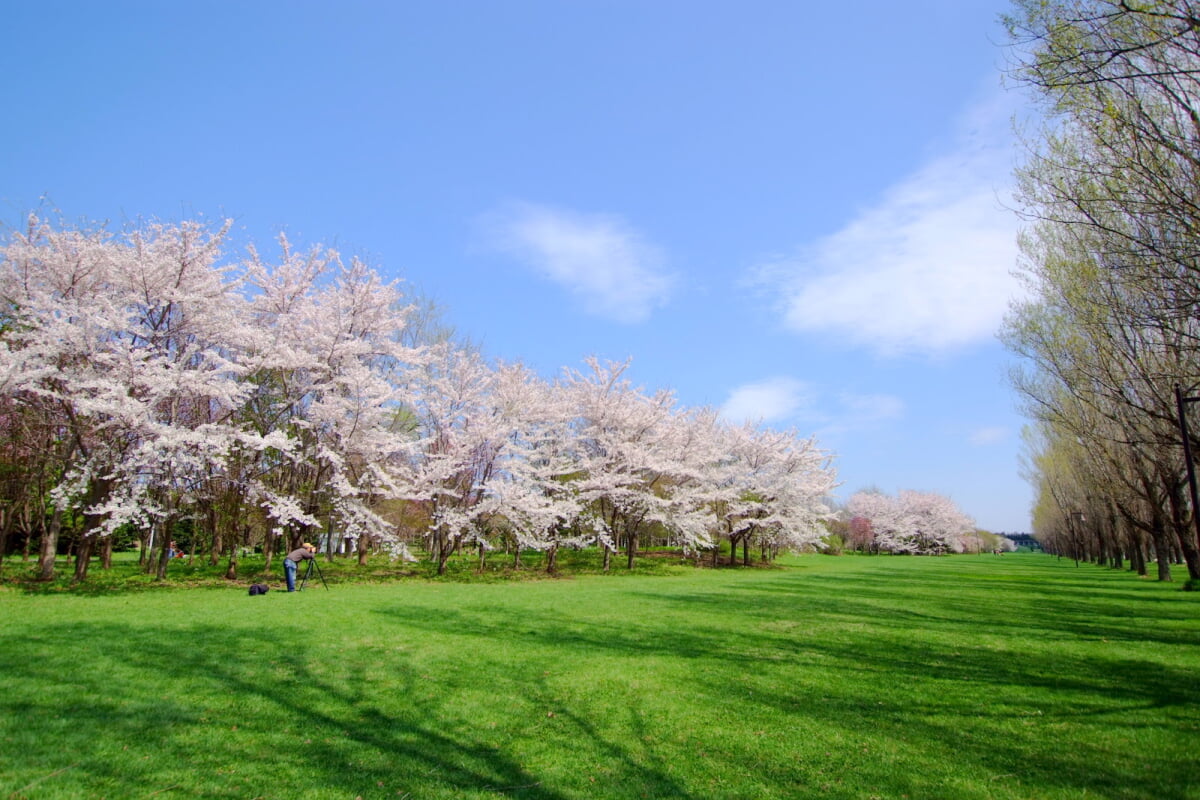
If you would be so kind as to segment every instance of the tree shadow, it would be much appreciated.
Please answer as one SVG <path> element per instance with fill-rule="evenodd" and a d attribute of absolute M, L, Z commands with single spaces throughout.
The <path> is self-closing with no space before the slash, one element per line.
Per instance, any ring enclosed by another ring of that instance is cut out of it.
<path fill-rule="evenodd" d="M 1116 589 L 1092 601 L 1079 601 L 1077 591 L 1042 587 L 1020 614 L 995 602 L 1007 596 L 1015 600 L 1029 585 L 1018 580 L 1004 592 L 966 585 L 960 577 L 920 574 L 865 580 L 823 575 L 773 577 L 701 591 L 632 587 L 620 597 L 655 610 L 654 618 L 637 618 L 617 606 L 583 620 L 566 618 L 560 611 L 523 608 L 518 619 L 506 610 L 476 607 L 429 613 L 401 605 L 382 606 L 377 612 L 406 626 L 466 642 L 487 641 L 506 651 L 523 643 L 540 651 L 629 660 L 672 659 L 685 666 L 698 696 L 723 695 L 746 718 L 787 719 L 798 725 L 842 733 L 847 739 L 886 738 L 902 753 L 915 741 L 941 748 L 947 760 L 966 761 L 998 778 L 1062 792 L 1133 798 L 1183 797 L 1200 790 L 1200 770 L 1190 752 L 1200 718 L 1200 628 L 1190 603 L 1162 603 L 1151 586 Z M 858 766 L 892 791 L 918 796 L 944 796 L 916 770 L 888 774 L 878 763 Z M 1117 741 L 1159 741 L 1151 748 L 1130 745 L 1128 759 L 1112 756 Z M 853 635 L 838 635 L 839 625 L 859 628 Z M 829 680 L 830 674 L 850 677 L 846 682 Z M 671 628 L 672 619 L 689 621 Z"/>
<path fill-rule="evenodd" d="M 1046 571 L 1022 567 L 1029 578 L 971 581 L 972 570 L 935 563 L 918 571 L 872 569 L 843 575 L 785 571 L 691 581 L 604 581 L 602 603 L 536 606 L 523 594 L 539 587 L 460 587 L 422 602 L 395 586 L 373 590 L 345 659 L 314 625 L 246 630 L 209 622 L 165 626 L 104 620 L 20 629 L 0 646 L 0 796 L 130 796 L 495 798 L 666 797 L 864 797 L 868 785 L 884 797 L 1101 797 L 1137 799 L 1200 796 L 1200 771 L 1191 755 L 1200 717 L 1200 629 L 1191 600 L 1163 603 L 1155 586 L 1115 580 L 1092 603 L 1071 590 L 1042 585 Z M 684 706 L 702 727 L 672 734 L 660 716 Z M 701 792 L 703 780 L 723 775 L 753 777 Z M 939 783 L 958 771 L 984 778 L 950 787 Z M 564 599 L 580 587 L 564 585 L 543 596 Z M 704 761 L 680 778 L 677 761 Z M 576 685 L 572 671 L 589 676 L 591 685 Z"/>
<path fill-rule="evenodd" d="M 386 665 L 390 691 L 403 702 L 379 704 L 374 683 L 359 673 L 332 678 L 305 655 L 303 643 L 283 633 L 244 631 L 201 624 L 170 635 L 184 637 L 177 647 L 164 647 L 163 631 L 108 623 L 75 623 L 36 636 L 8 638 L 0 654 L 0 672 L 7 690 L 0 694 L 0 717 L 38 729 L 33 740 L 7 730 L 6 739 L 21 739 L 23 750 L 0 757 L 0 796 L 20 796 L 28 783 L 31 798 L 53 785 L 71 787 L 70 796 L 133 796 L 174 787 L 211 797 L 432 796 L 440 791 L 447 796 L 518 796 L 535 800 L 559 800 L 565 796 L 545 785 L 516 759 L 462 728 L 447 730 L 435 700 L 417 690 L 422 680 L 402 656 L 389 652 Z M 120 676 L 149 676 L 148 682 L 129 679 L 138 694 L 157 684 L 162 694 L 131 696 L 121 690 Z M 66 683 L 50 695 L 36 688 L 54 674 Z M 87 642 L 86 671 L 75 670 L 77 642 Z M 65 760 L 73 767 L 41 784 L 51 765 L 62 766 Z M 30 763 L 44 771 L 32 775 Z"/>

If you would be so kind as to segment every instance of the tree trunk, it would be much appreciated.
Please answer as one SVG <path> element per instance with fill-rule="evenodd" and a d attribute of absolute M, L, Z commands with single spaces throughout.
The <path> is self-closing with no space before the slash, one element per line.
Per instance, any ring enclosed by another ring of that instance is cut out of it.
<path fill-rule="evenodd" d="M 138 539 L 139 547 L 139 558 L 138 560 L 139 568 L 144 568 L 149 557 L 153 540 L 153 527 L 152 529 L 139 531 Z"/>
<path fill-rule="evenodd" d="M 437 559 L 437 574 L 440 576 L 445 574 L 447 563 L 453 549 L 447 546 L 449 543 L 440 528 L 436 536 L 439 543 Z"/>
<path fill-rule="evenodd" d="M 102 558 L 102 569 L 106 570 L 110 570 L 112 566 L 112 556 L 114 544 L 114 535 L 111 534 L 104 537 L 101 554 Z"/>
<path fill-rule="evenodd" d="M 227 548 L 229 552 L 229 564 L 226 568 L 226 581 L 236 581 L 238 577 L 238 555 L 246 542 L 250 541 L 250 524 L 241 530 L 241 535 L 232 537 Z M 266 551 L 266 544 L 271 538 L 271 531 L 266 531 L 263 541 L 263 551 Z M 269 556 L 263 568 L 264 572 L 271 572 L 271 560 Z"/>
<path fill-rule="evenodd" d="M 0 516 L 3 520 L 3 524 L 0 527 L 0 574 L 2 574 L 2 565 L 7 552 L 7 545 L 12 525 L 13 514 L 9 511 L 0 510 Z"/>
<path fill-rule="evenodd" d="M 1196 549 L 1195 538 L 1190 530 L 1181 532 L 1179 550 L 1188 571 L 1189 578 L 1194 579 L 1200 579 L 1200 550 Z"/>
<path fill-rule="evenodd" d="M 160 544 L 157 524 L 151 524 L 145 545 L 139 563 L 141 569 L 143 573 L 149 575 L 154 569 L 156 555 Z"/>
<path fill-rule="evenodd" d="M 1192 514 L 1195 510 L 1190 513 L 1185 511 L 1184 490 L 1184 485 L 1181 481 L 1168 488 L 1168 499 L 1171 515 L 1172 527 L 1176 537 L 1178 550 L 1187 566 L 1189 578 L 1194 579 L 1200 578 L 1200 551 L 1197 546 L 1197 541 L 1192 522 Z"/>
<path fill-rule="evenodd" d="M 1153 513 L 1151 536 L 1153 540 L 1157 566 L 1157 580 L 1169 583 L 1172 579 L 1170 564 L 1171 548 L 1161 513 Z"/>
<path fill-rule="evenodd" d="M 31 549 L 31 540 L 33 532 L 33 526 L 29 522 L 27 518 L 23 526 L 24 534 L 24 539 L 22 555 L 22 562 L 28 562 Z"/>
<path fill-rule="evenodd" d="M 627 538 L 627 569 L 632 570 L 633 568 L 637 549 L 638 537 L 636 532 L 630 532 Z"/>
<path fill-rule="evenodd" d="M 77 549 L 74 569 L 73 582 L 77 583 L 86 579 L 87 572 L 95 544 L 95 535 L 86 535 L 81 537 Z"/>
<path fill-rule="evenodd" d="M 173 528 L 174 516 L 169 516 L 163 521 L 162 542 L 159 548 L 159 553 L 155 575 L 156 581 L 165 581 L 167 573 L 168 566 L 172 557 L 170 542 L 171 542 L 170 536 Z"/>
<path fill-rule="evenodd" d="M 1139 575 L 1145 576 L 1147 572 L 1145 553 L 1140 534 L 1134 529 L 1129 530 L 1130 538 L 1130 547 L 1129 551 L 1130 569 Z"/>
<path fill-rule="evenodd" d="M 238 562 L 240 547 L 238 541 L 234 541 L 228 549 L 229 555 L 228 563 L 224 577 L 228 580 L 232 581 L 237 579 L 238 567 Z M 269 559 L 265 569 L 269 572 Z"/>
<path fill-rule="evenodd" d="M 209 539 L 211 545 L 208 558 L 209 566 L 215 566 L 219 563 L 224 547 L 224 539 L 221 528 L 220 517 L 217 508 L 217 500 L 214 498 L 208 510 L 207 521 L 209 528 Z"/>
<path fill-rule="evenodd" d="M 328 563 L 333 563 L 336 553 L 337 548 L 335 544 L 337 537 L 334 530 L 333 521 L 332 510 L 327 514 L 326 523 L 326 537 L 325 548 L 326 558 Z"/>
<path fill-rule="evenodd" d="M 439 564 L 442 560 L 442 552 L 444 548 L 444 544 L 441 538 L 440 526 L 432 529 L 429 533 L 429 552 L 431 560 Z"/>
<path fill-rule="evenodd" d="M 268 530 L 263 539 L 264 567 L 264 571 L 270 571 L 274 556 L 278 549 L 279 544 L 283 542 L 283 534 L 276 535 L 273 531 Z"/>
<path fill-rule="evenodd" d="M 38 575 L 37 580 L 45 582 L 53 580 L 55 562 L 59 537 L 61 532 L 62 520 L 62 510 L 56 507 L 53 512 L 49 523 L 44 529 L 40 545 L 38 564 Z"/>
<path fill-rule="evenodd" d="M 44 526 L 38 561 L 38 581 L 52 581 L 54 576 L 54 569 L 59 537 L 61 533 L 63 512 L 56 503 L 49 525 Z M 63 474 L 69 472 L 77 444 L 80 440 L 72 436 L 69 442 L 62 464 Z M 44 511 L 38 510 L 39 517 L 44 517 Z"/>

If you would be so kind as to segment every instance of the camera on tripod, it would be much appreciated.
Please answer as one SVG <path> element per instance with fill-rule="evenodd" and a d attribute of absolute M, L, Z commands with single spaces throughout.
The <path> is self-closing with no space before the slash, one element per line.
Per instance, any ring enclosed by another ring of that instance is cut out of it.
<path fill-rule="evenodd" d="M 310 577 L 315 570 L 323 585 L 328 591 L 328 587 L 317 561 L 315 554 L 312 558 L 306 559 L 307 566 L 303 577 L 298 588 L 302 591 Z"/>

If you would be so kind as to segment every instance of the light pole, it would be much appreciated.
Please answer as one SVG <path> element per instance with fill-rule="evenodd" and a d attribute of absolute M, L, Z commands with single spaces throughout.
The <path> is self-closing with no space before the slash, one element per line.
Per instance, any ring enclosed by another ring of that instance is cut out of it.
<path fill-rule="evenodd" d="M 1185 397 L 1180 384 L 1174 384 L 1177 406 L 1178 421 L 1183 444 L 1194 526 L 1198 542 L 1200 542 L 1200 500 L 1198 500 L 1197 484 L 1191 449 L 1190 437 L 1185 412 L 1185 403 L 1200 402 L 1200 397 Z"/>

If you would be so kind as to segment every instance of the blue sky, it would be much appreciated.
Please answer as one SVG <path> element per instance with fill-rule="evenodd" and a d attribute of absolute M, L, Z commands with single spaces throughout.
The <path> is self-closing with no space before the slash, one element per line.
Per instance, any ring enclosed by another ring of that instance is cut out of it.
<path fill-rule="evenodd" d="M 941 492 L 991 530 L 1027 530 L 1031 492 L 1019 476 L 1021 420 L 1005 378 L 1010 359 L 994 335 L 1014 291 L 1016 219 L 1005 208 L 1015 154 L 1010 120 L 1023 98 L 1001 88 L 1004 2 L 989 0 L 862 0 L 853 7 L 801 2 L 614 0 L 391 2 L 64 2 L 5 3 L 0 43 L 5 125 L 0 126 L 0 219 L 12 225 L 43 203 L 71 220 L 233 218 L 240 235 L 266 247 L 281 229 L 297 244 L 325 243 L 366 259 L 439 301 L 449 322 L 495 357 L 524 361 L 548 376 L 591 355 L 633 362 L 632 377 L 647 389 L 673 388 L 683 404 L 722 406 L 730 418 L 752 417 L 813 435 L 837 456 L 843 498 L 866 486 Z"/>

